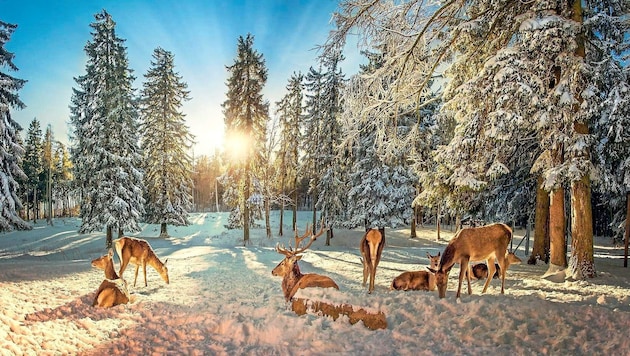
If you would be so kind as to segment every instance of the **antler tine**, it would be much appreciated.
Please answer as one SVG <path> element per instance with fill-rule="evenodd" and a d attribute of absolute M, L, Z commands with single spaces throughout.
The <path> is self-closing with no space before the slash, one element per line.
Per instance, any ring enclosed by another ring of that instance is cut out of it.
<path fill-rule="evenodd" d="M 293 255 L 294 254 L 293 251 L 288 250 L 283 246 L 285 245 L 276 244 L 276 246 L 275 250 L 279 253 L 284 255 L 287 257 L 289 257 Z"/>
<path fill-rule="evenodd" d="M 317 234 L 313 234 L 312 232 L 312 228 L 307 227 L 307 232 L 300 240 L 300 242 L 310 234 L 310 240 L 307 245 L 302 248 L 297 249 L 299 245 L 296 245 L 296 252 L 294 253 L 299 253 L 303 252 L 309 248 L 316 239 L 320 236 L 326 231 L 323 219 L 322 218 L 321 227 Z"/>

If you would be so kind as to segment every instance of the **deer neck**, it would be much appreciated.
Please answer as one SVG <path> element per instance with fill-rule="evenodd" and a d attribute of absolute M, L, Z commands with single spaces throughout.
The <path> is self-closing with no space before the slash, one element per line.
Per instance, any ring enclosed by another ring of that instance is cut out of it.
<path fill-rule="evenodd" d="M 149 251 L 149 253 L 146 260 L 147 264 L 153 267 L 154 269 L 160 271 L 163 265 L 163 264 L 152 251 Z"/>
<path fill-rule="evenodd" d="M 293 288 L 303 276 L 296 261 L 294 264 L 292 269 L 285 276 L 282 283 L 285 293 L 292 290 Z"/>
<path fill-rule="evenodd" d="M 112 280 L 119 279 L 119 277 L 115 271 L 113 264 L 113 261 L 111 261 L 106 265 L 105 270 L 105 277 L 108 279 Z"/>

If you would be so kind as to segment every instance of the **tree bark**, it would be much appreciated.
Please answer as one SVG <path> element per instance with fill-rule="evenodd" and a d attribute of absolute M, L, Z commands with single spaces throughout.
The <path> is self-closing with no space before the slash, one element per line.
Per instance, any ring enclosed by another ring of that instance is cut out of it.
<path fill-rule="evenodd" d="M 416 233 L 417 224 L 416 219 L 417 221 L 417 206 L 414 206 L 413 209 L 413 214 L 411 222 L 411 231 L 410 238 L 417 238 L 417 231 Z"/>
<path fill-rule="evenodd" d="M 569 267 L 569 275 L 575 279 L 594 278 L 596 275 L 594 263 L 592 214 L 590 180 L 588 176 L 584 176 L 581 180 L 572 183 L 571 194 L 571 216 L 572 220 L 571 225 L 571 253 Z"/>
<path fill-rule="evenodd" d="M 532 252 L 528 260 L 528 264 L 536 265 L 537 259 L 549 264 L 549 206 L 550 202 L 549 193 L 542 188 L 543 178 L 539 176 L 537 186 L 535 217 L 534 236 L 534 243 Z"/>
<path fill-rule="evenodd" d="M 244 245 L 248 245 L 250 242 L 250 214 L 249 203 L 248 201 L 250 197 L 250 187 L 249 168 L 250 164 L 246 164 L 247 169 L 245 171 L 245 187 L 243 207 L 243 235 Z"/>
<path fill-rule="evenodd" d="M 551 192 L 549 215 L 550 253 L 550 261 L 548 273 L 553 273 L 559 270 L 565 269 L 567 265 L 565 243 L 565 231 L 566 229 L 564 201 L 564 188 L 561 187 Z"/>
<path fill-rule="evenodd" d="M 629 248 L 630 232 L 630 191 L 628 191 L 626 196 L 627 202 L 627 208 L 625 226 L 625 234 L 624 255 L 624 267 L 627 267 L 628 263 L 628 252 Z"/>
<path fill-rule="evenodd" d="M 113 242 L 113 230 L 112 226 L 107 226 L 106 231 L 106 248 L 108 249 L 112 248 Z"/>
<path fill-rule="evenodd" d="M 161 223 L 160 230 L 160 237 L 166 238 L 167 236 L 168 238 L 167 225 L 166 223 L 165 223 Z"/>
<path fill-rule="evenodd" d="M 436 227 L 437 232 L 437 236 L 436 241 L 438 241 L 441 239 L 440 235 L 441 225 L 440 227 L 441 214 L 441 210 L 440 205 L 438 202 L 437 208 Z"/>

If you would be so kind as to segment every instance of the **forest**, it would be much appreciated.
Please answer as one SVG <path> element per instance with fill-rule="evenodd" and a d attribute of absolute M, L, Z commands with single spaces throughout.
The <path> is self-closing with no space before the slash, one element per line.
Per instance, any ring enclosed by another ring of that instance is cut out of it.
<path fill-rule="evenodd" d="M 106 230 L 108 246 L 114 234 L 139 231 L 139 222 L 161 224 L 160 236 L 168 236 L 167 226 L 188 225 L 187 214 L 194 211 L 230 211 L 228 227 L 243 230 L 244 245 L 249 243 L 249 230 L 257 219 L 265 220 L 268 237 L 273 234 L 269 216 L 271 210 L 293 210 L 294 228 L 297 210 L 310 210 L 328 224 L 328 242 L 335 228 L 411 226 L 411 238 L 417 225 L 467 221 L 500 222 L 533 230 L 535 244 L 529 263 L 547 262 L 550 270 L 569 268 L 568 275 L 580 280 L 596 276 L 593 254 L 593 235 L 627 240 L 630 206 L 630 101 L 628 60 L 629 2 L 622 0 L 582 1 L 454 1 L 434 4 L 419 0 L 401 1 L 341 2 L 333 17 L 335 29 L 320 46 L 316 63 L 306 73 L 296 72 L 287 80 L 285 96 L 272 104 L 261 94 L 268 79 L 264 53 L 256 51 L 254 33 L 237 38 L 233 63 L 227 63 L 226 97 L 223 105 L 226 146 L 211 156 L 193 157 L 194 136 L 189 132 L 181 106 L 190 96 L 184 79 L 177 73 L 174 55 L 164 48 L 155 48 L 150 70 L 142 74 L 142 88 L 133 88 L 134 73 L 129 66 L 125 41 L 116 33 L 116 22 L 106 10 L 95 14 L 85 52 L 87 59 L 84 72 L 76 73 L 69 121 L 73 130 L 68 148 L 36 119 L 25 129 L 11 119 L 11 111 L 23 107 L 18 94 L 25 81 L 4 73 L 16 70 L 20 56 L 3 49 L 18 26 L 0 21 L 0 114 L 2 126 L 0 230 L 31 229 L 29 221 L 64 216 L 81 217 L 80 233 Z M 342 73 L 343 48 L 351 33 L 359 36 L 365 61 L 358 73 Z"/>

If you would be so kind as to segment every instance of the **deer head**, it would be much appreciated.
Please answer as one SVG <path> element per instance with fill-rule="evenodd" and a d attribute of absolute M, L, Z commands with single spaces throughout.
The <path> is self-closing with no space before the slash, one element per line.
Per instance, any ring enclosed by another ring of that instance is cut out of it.
<path fill-rule="evenodd" d="M 272 275 L 277 276 L 284 276 L 296 269 L 297 263 L 302 257 L 300 254 L 307 250 L 317 238 L 325 232 L 323 221 L 321 227 L 317 234 L 312 234 L 312 229 L 307 224 L 306 232 L 300 238 L 296 229 L 294 238 L 295 240 L 295 248 L 289 247 L 288 249 L 280 245 L 276 245 L 276 251 L 285 256 L 285 259 L 278 264 L 272 271 Z M 306 246 L 300 247 L 300 244 L 309 237 L 310 238 Z M 299 268 L 297 268 L 297 272 L 299 273 Z"/>

